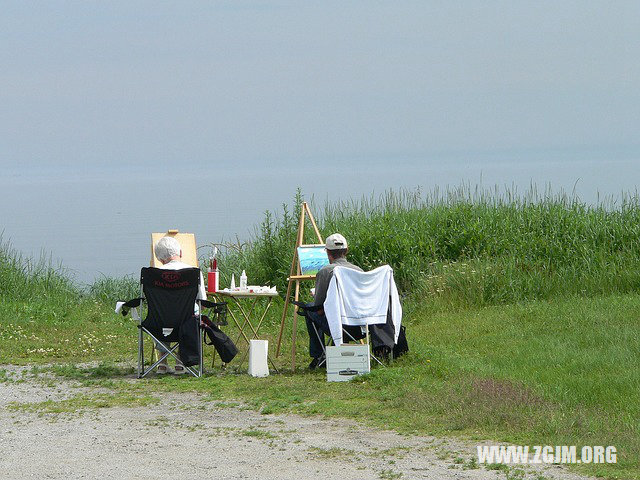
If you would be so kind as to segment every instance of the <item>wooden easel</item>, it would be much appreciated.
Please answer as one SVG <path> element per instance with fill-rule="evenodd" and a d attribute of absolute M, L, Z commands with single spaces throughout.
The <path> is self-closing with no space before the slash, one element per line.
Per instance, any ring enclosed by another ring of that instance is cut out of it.
<path fill-rule="evenodd" d="M 324 242 L 318 228 L 314 218 L 307 203 L 303 201 L 301 210 L 296 243 L 289 276 L 288 279 L 288 285 L 277 344 L 276 357 L 278 357 L 280 353 L 281 342 L 290 300 L 291 290 L 295 282 L 295 301 L 299 301 L 300 283 L 303 280 L 314 280 L 316 275 L 302 275 L 298 255 L 298 247 L 315 246 L 324 246 Z M 303 244 L 304 238 L 305 219 L 307 216 L 310 221 L 318 240 L 318 244 Z M 293 319 L 292 342 L 292 370 L 295 370 L 296 344 L 297 322 L 297 313 L 298 307 L 295 305 Z"/>

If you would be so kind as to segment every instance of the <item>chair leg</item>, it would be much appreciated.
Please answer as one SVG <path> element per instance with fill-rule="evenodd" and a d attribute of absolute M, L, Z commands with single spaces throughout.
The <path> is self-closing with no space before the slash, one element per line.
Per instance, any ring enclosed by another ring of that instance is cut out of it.
<path fill-rule="evenodd" d="M 204 331 L 199 328 L 199 376 L 200 378 L 203 374 L 204 364 L 203 353 Z"/>
<path fill-rule="evenodd" d="M 143 328 L 139 328 L 138 349 L 138 378 L 142 378 L 144 371 L 144 342 L 143 344 L 144 336 L 142 329 Z"/>
<path fill-rule="evenodd" d="M 176 344 L 172 347 L 166 347 L 161 354 L 159 349 L 155 350 L 159 358 L 147 369 L 144 369 L 144 350 L 143 337 L 145 333 L 150 336 L 155 348 L 155 344 L 160 344 L 160 342 L 150 331 L 143 327 L 140 328 L 139 347 L 139 373 L 138 378 L 142 378 L 149 374 L 153 369 L 170 356 L 174 357 L 179 362 L 179 357 L 174 353 L 180 344 Z M 193 370 L 186 367 L 185 368 L 193 374 Z"/>
<path fill-rule="evenodd" d="M 369 339 L 369 330 L 367 325 L 366 332 L 366 341 L 369 351 L 370 356 L 381 366 L 384 367 L 386 366 L 373 354 L 371 346 Z"/>
<path fill-rule="evenodd" d="M 366 344 L 368 347 L 370 356 L 380 365 L 384 367 L 385 365 L 372 353 L 369 340 L 369 332 L 367 327 L 366 329 L 366 334 L 365 332 L 366 338 Z M 352 341 L 356 342 L 356 339 L 347 331 L 343 329 L 343 335 L 347 335 Z"/>
<path fill-rule="evenodd" d="M 319 367 L 325 363 L 326 361 L 326 348 L 322 339 L 320 336 L 316 326 L 313 322 L 311 322 L 316 336 L 320 345 L 321 345 L 323 352 L 323 359 L 319 362 L 317 366 Z"/>

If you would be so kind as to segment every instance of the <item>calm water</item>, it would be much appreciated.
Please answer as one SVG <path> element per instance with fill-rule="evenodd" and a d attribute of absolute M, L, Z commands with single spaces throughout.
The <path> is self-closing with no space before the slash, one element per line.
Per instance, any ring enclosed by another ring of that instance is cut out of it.
<path fill-rule="evenodd" d="M 463 155 L 424 160 L 416 159 L 333 160 L 322 162 L 266 164 L 254 167 L 239 165 L 194 165 L 191 173 L 173 176 L 167 167 L 53 167 L 41 169 L 6 166 L 0 183 L 2 212 L 1 225 L 4 240 L 26 255 L 37 257 L 44 253 L 71 271 L 78 283 L 89 283 L 99 276 L 137 275 L 140 267 L 148 264 L 150 252 L 150 233 L 174 228 L 195 234 L 202 253 L 207 254 L 207 243 L 249 239 L 266 210 L 280 210 L 282 202 L 290 203 L 297 187 L 321 206 L 325 200 L 344 200 L 390 189 L 420 187 L 424 191 L 469 182 L 473 185 L 515 187 L 522 192 L 534 181 L 541 190 L 549 182 L 554 189 L 575 190 L 586 202 L 595 202 L 598 196 L 616 196 L 622 191 L 633 191 L 637 189 L 640 160 L 632 155 L 621 155 L 610 161 L 606 152 L 593 152 L 576 160 L 567 154 L 509 155 L 473 155 L 474 161 L 466 161 Z"/>

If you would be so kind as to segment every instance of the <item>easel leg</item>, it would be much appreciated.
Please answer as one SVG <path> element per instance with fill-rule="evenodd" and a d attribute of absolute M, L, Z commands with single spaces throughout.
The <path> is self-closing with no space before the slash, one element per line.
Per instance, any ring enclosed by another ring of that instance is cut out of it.
<path fill-rule="evenodd" d="M 289 277 L 283 312 L 281 319 L 280 331 L 278 337 L 276 353 L 276 359 L 280 354 L 281 343 L 287 314 L 290 301 L 290 297 L 292 286 L 292 282 L 291 278 L 294 274 L 297 257 L 297 247 L 293 256 Z"/>
<path fill-rule="evenodd" d="M 297 324 L 297 307 L 295 312 L 294 310 L 293 324 L 292 341 L 292 370 L 295 371 L 296 361 L 296 346 Z M 295 297 L 295 301 L 298 301 L 299 297 L 300 281 L 296 279 Z"/>

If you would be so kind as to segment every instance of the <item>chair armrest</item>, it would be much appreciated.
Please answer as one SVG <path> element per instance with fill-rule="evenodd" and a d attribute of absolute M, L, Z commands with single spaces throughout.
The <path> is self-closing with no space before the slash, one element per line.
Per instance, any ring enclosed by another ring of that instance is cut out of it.
<path fill-rule="evenodd" d="M 322 309 L 323 309 L 323 305 L 314 305 L 299 301 L 296 301 L 292 300 L 291 303 L 299 307 L 299 309 L 306 311 L 316 312 Z"/>
<path fill-rule="evenodd" d="M 124 303 L 123 307 L 132 308 L 138 307 L 142 302 L 143 301 L 143 297 L 139 297 L 130 300 Z"/>
<path fill-rule="evenodd" d="M 208 309 L 214 313 L 210 313 L 211 317 L 215 319 L 215 321 L 210 321 L 214 324 L 218 326 L 224 326 L 229 324 L 226 320 L 227 308 L 227 302 L 221 302 L 219 303 L 206 300 L 197 300 L 200 306 L 201 314 L 204 308 Z M 206 314 L 201 316 L 206 317 Z"/>
<path fill-rule="evenodd" d="M 225 302 L 218 303 L 207 300 L 201 299 L 203 300 L 198 300 L 198 301 L 202 307 L 207 308 L 213 308 L 217 306 L 227 305 L 227 303 Z"/>
<path fill-rule="evenodd" d="M 135 308 L 140 306 L 144 300 L 143 296 L 129 300 L 122 305 L 121 313 L 123 316 L 127 316 L 129 312 L 130 309 Z"/>

